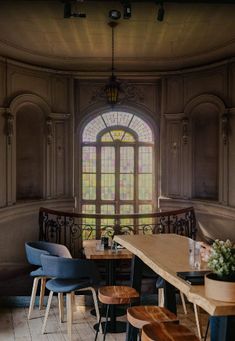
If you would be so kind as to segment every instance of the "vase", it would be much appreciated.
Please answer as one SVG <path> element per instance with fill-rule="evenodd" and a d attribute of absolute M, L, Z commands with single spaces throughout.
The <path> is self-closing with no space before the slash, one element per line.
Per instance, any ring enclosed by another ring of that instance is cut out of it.
<path fill-rule="evenodd" d="M 205 276 L 205 293 L 206 297 L 217 300 L 231 303 L 235 302 L 235 282 L 234 277 L 221 278 L 217 274 L 213 273 L 210 273 Z"/>

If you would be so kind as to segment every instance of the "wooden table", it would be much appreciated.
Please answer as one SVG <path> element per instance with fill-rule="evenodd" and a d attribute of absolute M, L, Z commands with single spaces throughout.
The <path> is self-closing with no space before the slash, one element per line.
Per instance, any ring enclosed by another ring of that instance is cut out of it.
<path fill-rule="evenodd" d="M 105 260 L 107 278 L 106 276 L 106 285 L 115 285 L 115 281 L 116 273 L 115 269 L 116 261 L 123 259 L 127 260 L 131 260 L 133 256 L 131 252 L 125 248 L 114 251 L 110 249 L 106 249 L 101 251 L 96 249 L 96 244 L 101 242 L 97 240 L 84 240 L 83 243 L 84 253 L 87 259 L 98 260 Z M 108 323 L 107 330 L 108 332 L 115 333 L 126 332 L 126 322 L 116 321 L 116 317 L 117 315 L 115 306 L 110 306 L 110 323 Z M 93 326 L 96 330 L 97 325 Z M 123 315 L 123 311 L 122 313 L 121 315 Z"/>
<path fill-rule="evenodd" d="M 165 280 L 165 306 L 172 311 L 176 313 L 176 304 L 174 292 L 174 286 L 185 294 L 190 302 L 195 303 L 211 315 L 211 341 L 231 341 L 235 340 L 235 303 L 227 303 L 213 300 L 206 297 L 205 294 L 204 285 L 192 286 L 177 276 L 176 272 L 181 271 L 190 271 L 189 260 L 189 239 L 175 234 L 160 234 L 156 235 L 144 235 L 122 236 L 115 236 L 114 240 L 122 245 L 132 252 L 135 255 L 134 262 L 132 284 L 138 291 L 140 287 L 142 268 L 143 262 L 147 265 Z"/>

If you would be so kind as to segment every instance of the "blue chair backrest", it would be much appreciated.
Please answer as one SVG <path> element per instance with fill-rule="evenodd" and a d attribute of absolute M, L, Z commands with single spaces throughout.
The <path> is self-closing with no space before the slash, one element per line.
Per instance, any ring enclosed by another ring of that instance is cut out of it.
<path fill-rule="evenodd" d="M 67 258 L 71 258 L 71 255 L 69 251 L 66 246 L 59 244 L 40 241 L 34 241 L 32 242 L 26 242 L 25 245 L 26 256 L 29 263 L 35 265 L 41 266 L 41 257 L 40 259 L 41 254 L 45 254 L 49 255 L 49 254 L 53 255 Z"/>
<path fill-rule="evenodd" d="M 97 268 L 95 264 L 92 260 L 82 259 L 72 259 L 42 254 L 41 259 L 44 274 L 49 277 L 53 277 L 61 279 L 82 279 L 89 278 L 93 284 L 98 284 L 100 280 L 100 275 Z"/>

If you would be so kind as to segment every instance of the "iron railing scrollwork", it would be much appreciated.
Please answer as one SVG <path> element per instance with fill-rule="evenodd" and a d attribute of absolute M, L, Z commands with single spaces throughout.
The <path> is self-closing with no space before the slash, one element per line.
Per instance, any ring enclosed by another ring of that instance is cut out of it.
<path fill-rule="evenodd" d="M 66 245 L 70 250 L 73 256 L 79 256 L 82 252 L 82 241 L 86 239 L 98 239 L 102 236 L 107 236 L 112 237 L 116 234 L 141 234 L 174 233 L 196 239 L 196 219 L 193 207 L 170 211 L 141 214 L 119 214 L 113 215 L 76 213 L 53 210 L 41 207 L 39 211 L 39 236 L 40 240 L 49 241 Z"/>

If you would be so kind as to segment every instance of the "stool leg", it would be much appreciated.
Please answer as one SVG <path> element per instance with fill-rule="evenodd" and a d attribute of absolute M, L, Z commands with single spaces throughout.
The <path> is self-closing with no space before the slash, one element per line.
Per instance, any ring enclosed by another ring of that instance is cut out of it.
<path fill-rule="evenodd" d="M 103 341 L 105 341 L 107 330 L 107 324 L 108 320 L 109 312 L 110 305 L 109 304 L 107 305 L 106 316 L 105 326 L 104 330 Z"/>
<path fill-rule="evenodd" d="M 209 329 L 210 322 L 210 318 L 208 318 L 207 326 L 206 329 L 204 339 L 204 341 L 208 340 L 207 339 L 207 337 Z"/>
<path fill-rule="evenodd" d="M 50 291 L 50 293 L 48 299 L 46 311 L 43 324 L 42 330 L 42 334 L 44 334 L 45 333 L 46 325 L 49 313 L 50 308 L 53 295 L 53 291 Z"/>
<path fill-rule="evenodd" d="M 95 337 L 95 341 L 97 340 L 98 334 L 99 332 L 103 332 L 102 330 L 101 321 L 103 314 L 104 310 L 104 306 L 102 303 L 101 311 L 100 311 L 98 324 Z"/>

